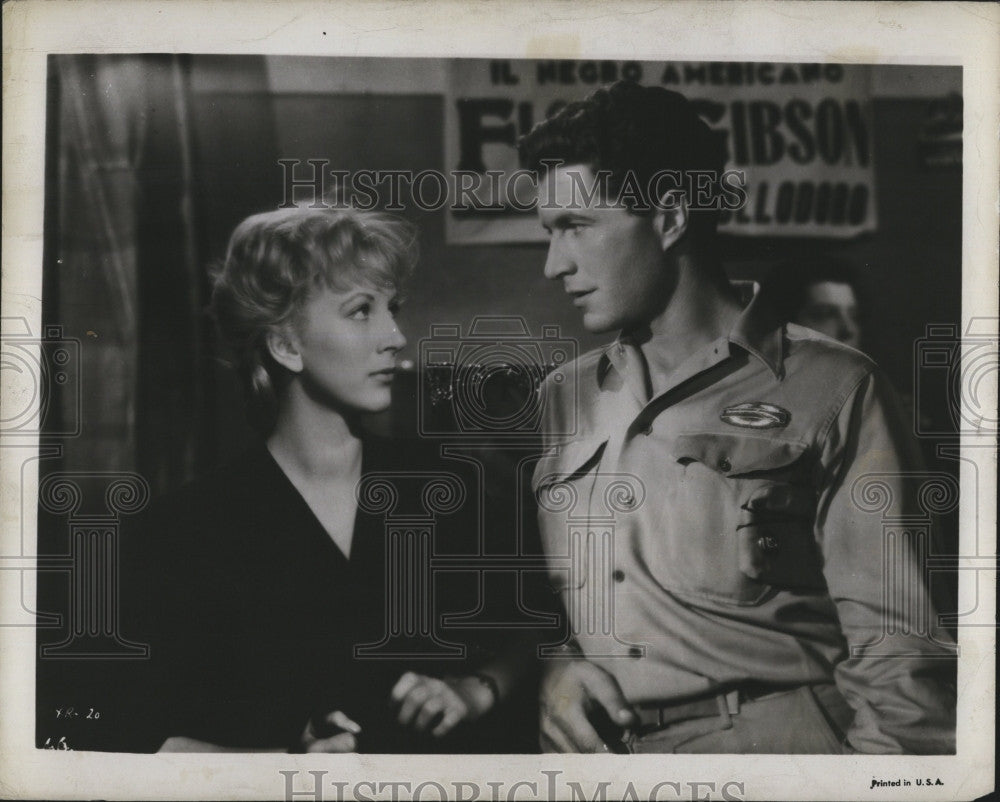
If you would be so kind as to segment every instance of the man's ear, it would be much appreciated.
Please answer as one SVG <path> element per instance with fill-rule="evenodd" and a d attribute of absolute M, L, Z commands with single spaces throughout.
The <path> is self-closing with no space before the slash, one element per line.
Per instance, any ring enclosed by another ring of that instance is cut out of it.
<path fill-rule="evenodd" d="M 294 373 L 300 373 L 303 368 L 303 362 L 296 338 L 293 333 L 287 330 L 273 330 L 266 333 L 266 345 L 271 356 L 277 363 Z"/>
<path fill-rule="evenodd" d="M 655 231 L 660 240 L 662 249 L 666 251 L 682 238 L 687 231 L 690 221 L 690 214 L 685 193 L 679 190 L 671 190 L 664 193 L 653 216 Z"/>

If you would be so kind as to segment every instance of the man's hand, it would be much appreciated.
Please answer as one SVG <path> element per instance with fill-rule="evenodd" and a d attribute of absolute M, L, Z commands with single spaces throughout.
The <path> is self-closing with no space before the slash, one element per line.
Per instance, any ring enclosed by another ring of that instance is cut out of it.
<path fill-rule="evenodd" d="M 361 732 L 360 726 L 340 711 L 333 711 L 325 716 L 319 722 L 309 721 L 300 739 L 301 751 L 309 753 L 345 753 L 357 751 L 357 737 Z"/>
<path fill-rule="evenodd" d="M 439 679 L 406 671 L 391 690 L 391 701 L 398 709 L 397 719 L 401 725 L 423 732 L 430 731 L 434 737 L 442 737 L 463 721 L 473 721 L 488 712 L 494 704 L 493 693 L 477 678 L 468 676 Z"/>
<path fill-rule="evenodd" d="M 603 722 L 619 730 L 634 723 L 635 715 L 627 703 L 617 682 L 609 673 L 583 658 L 550 663 L 545 672 L 540 691 L 541 706 L 540 739 L 542 750 L 548 752 L 610 752 L 610 745 L 597 730 L 604 729 Z"/>

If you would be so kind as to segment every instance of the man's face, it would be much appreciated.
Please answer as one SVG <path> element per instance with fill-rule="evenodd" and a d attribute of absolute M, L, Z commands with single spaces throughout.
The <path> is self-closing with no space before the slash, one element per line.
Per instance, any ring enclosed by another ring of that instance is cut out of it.
<path fill-rule="evenodd" d="M 595 333 L 634 328 L 649 322 L 664 308 L 672 287 L 657 226 L 658 214 L 642 216 L 631 214 L 625 207 L 603 204 L 597 195 L 588 199 L 596 177 L 586 165 L 566 165 L 547 172 L 540 182 L 538 200 L 539 220 L 551 237 L 544 273 L 548 279 L 561 279 L 565 291 L 582 311 L 584 328 Z"/>
<path fill-rule="evenodd" d="M 795 317 L 795 322 L 820 332 L 854 348 L 860 347 L 861 332 L 859 311 L 856 297 L 850 284 L 828 281 L 811 284 L 806 290 L 801 308 Z"/>

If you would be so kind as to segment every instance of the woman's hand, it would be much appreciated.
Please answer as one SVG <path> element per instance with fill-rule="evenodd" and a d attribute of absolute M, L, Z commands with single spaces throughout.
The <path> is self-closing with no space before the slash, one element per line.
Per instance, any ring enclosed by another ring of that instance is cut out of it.
<path fill-rule="evenodd" d="M 357 737 L 361 732 L 360 726 L 340 711 L 333 711 L 316 723 L 312 718 L 306 726 L 300 739 L 301 751 L 311 753 L 345 753 L 357 751 Z"/>
<path fill-rule="evenodd" d="M 460 723 L 474 721 L 486 713 L 494 706 L 496 699 L 489 685 L 476 676 L 463 676 L 440 679 L 408 672 L 402 675 L 391 691 L 391 703 L 398 708 L 397 719 L 401 725 L 423 732 L 430 731 L 434 737 L 441 738 Z"/>

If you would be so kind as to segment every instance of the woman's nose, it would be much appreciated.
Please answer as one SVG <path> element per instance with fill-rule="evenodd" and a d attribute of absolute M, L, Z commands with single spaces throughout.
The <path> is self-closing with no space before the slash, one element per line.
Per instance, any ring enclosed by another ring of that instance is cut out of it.
<path fill-rule="evenodd" d="M 405 337 L 402 333 L 395 319 L 390 319 L 387 330 L 382 337 L 381 350 L 399 351 L 406 345 L 407 341 Z"/>

